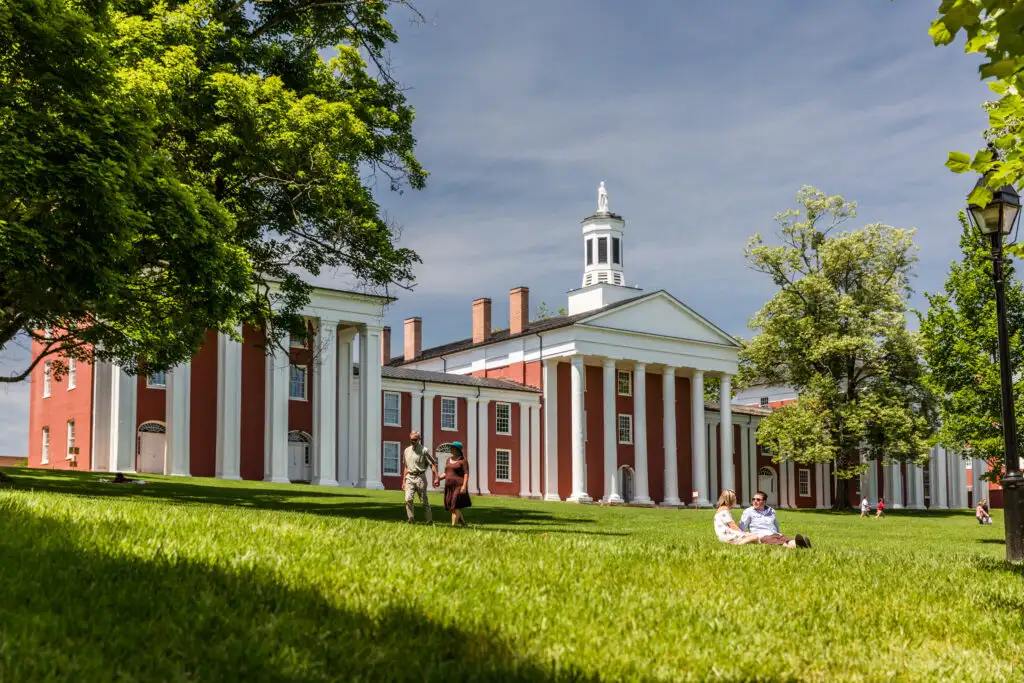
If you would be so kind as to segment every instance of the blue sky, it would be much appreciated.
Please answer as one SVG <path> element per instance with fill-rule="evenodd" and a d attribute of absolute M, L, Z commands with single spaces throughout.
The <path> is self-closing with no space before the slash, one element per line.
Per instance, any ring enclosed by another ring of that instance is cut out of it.
<path fill-rule="evenodd" d="M 747 336 L 746 320 L 773 294 L 770 283 L 747 267 L 742 251 L 752 233 L 773 234 L 773 215 L 795 205 L 795 192 L 805 183 L 858 202 L 859 214 L 852 227 L 874 222 L 919 229 L 918 293 L 940 288 L 959 241 L 956 215 L 974 179 L 949 173 L 943 166 L 948 150 L 975 151 L 986 120 L 980 106 L 991 94 L 976 76 L 976 63 L 957 46 L 935 48 L 926 33 L 938 0 L 838 2 L 782 1 L 699 3 L 646 0 L 636 3 L 590 0 L 491 2 L 416 0 L 428 22 L 414 25 L 403 11 L 393 16 L 402 40 L 392 53 L 395 70 L 417 112 L 418 157 L 431 174 L 426 190 L 380 197 L 386 212 L 403 226 L 402 245 L 416 249 L 424 259 L 414 292 L 402 292 L 387 313 L 395 353 L 401 353 L 402 319 L 421 315 L 425 347 L 470 335 L 472 298 L 492 297 L 494 326 L 507 327 L 509 288 L 529 285 L 532 304 L 564 305 L 568 289 L 579 286 L 582 273 L 579 221 L 595 209 L 598 182 L 608 185 L 611 209 L 626 218 L 626 280 L 647 290 L 665 288 L 732 334 Z M 24 455 L 27 439 L 27 386 L 0 387 L 0 453 Z M 0 372 L 24 361 L 18 349 L 0 355 Z M 345 276 L 325 280 L 341 288 L 353 285 Z"/>

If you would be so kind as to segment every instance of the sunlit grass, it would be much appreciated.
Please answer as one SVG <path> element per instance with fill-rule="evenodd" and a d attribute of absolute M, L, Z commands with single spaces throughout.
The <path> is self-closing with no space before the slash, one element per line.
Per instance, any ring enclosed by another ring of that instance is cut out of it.
<path fill-rule="evenodd" d="M 1024 575 L 1004 565 L 1000 511 L 992 526 L 979 527 L 969 512 L 927 515 L 894 512 L 882 520 L 859 519 L 856 514 L 779 511 L 783 532 L 808 534 L 816 546 L 810 551 L 719 545 L 711 530 L 712 512 L 611 508 L 477 497 L 467 515 L 470 529 L 448 529 L 436 494 L 435 527 L 405 525 L 400 493 L 156 477 L 146 486 L 99 484 L 100 474 L 13 470 L 17 484 L 0 488 L 0 681 L 637 680 L 859 680 L 1012 681 L 1024 667 Z"/>

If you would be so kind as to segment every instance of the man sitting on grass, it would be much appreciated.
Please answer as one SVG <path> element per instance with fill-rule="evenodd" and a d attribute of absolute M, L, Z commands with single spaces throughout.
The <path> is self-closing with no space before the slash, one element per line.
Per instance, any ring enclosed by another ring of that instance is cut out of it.
<path fill-rule="evenodd" d="M 790 548 L 798 547 L 811 548 L 811 544 L 808 538 L 798 533 L 795 540 L 785 536 L 780 533 L 778 524 L 774 509 L 766 504 L 767 496 L 763 491 L 757 491 L 753 498 L 753 506 L 748 508 L 743 512 L 739 526 L 742 531 L 751 533 L 758 536 L 760 544 L 779 545 Z"/>

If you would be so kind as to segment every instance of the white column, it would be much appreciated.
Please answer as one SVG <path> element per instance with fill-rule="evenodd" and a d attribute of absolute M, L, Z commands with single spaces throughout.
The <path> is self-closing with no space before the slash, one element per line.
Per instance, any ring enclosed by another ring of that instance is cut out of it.
<path fill-rule="evenodd" d="M 540 416 L 541 408 L 539 403 L 534 403 L 529 405 L 530 417 L 530 456 L 532 488 L 530 497 L 538 499 L 542 498 L 541 479 L 541 466 L 540 447 L 541 443 L 540 434 Z"/>
<path fill-rule="evenodd" d="M 553 359 L 544 359 L 542 363 L 544 441 L 545 475 L 544 500 L 551 501 L 561 501 L 558 491 L 558 431 L 557 408 L 557 361 Z"/>
<path fill-rule="evenodd" d="M 891 507 L 893 499 L 892 490 L 892 475 L 891 466 L 887 466 L 879 462 L 879 467 L 881 468 L 883 481 L 882 490 L 882 496 L 885 500 L 887 505 Z"/>
<path fill-rule="evenodd" d="M 430 389 L 425 389 L 423 393 L 422 418 L 419 429 L 422 443 L 434 453 L 438 444 L 434 443 L 433 429 L 434 423 L 434 411 L 436 394 Z M 467 451 L 464 455 L 469 462 L 472 471 L 475 461 L 475 437 L 471 436 L 467 439 L 472 443 L 464 445 Z M 475 420 L 470 413 L 467 425 L 471 430 L 470 435 L 475 434 Z M 477 399 L 472 398 L 473 404 Z"/>
<path fill-rule="evenodd" d="M 787 464 L 788 483 L 787 483 L 789 502 L 789 507 L 794 508 L 798 507 L 797 504 L 797 490 L 795 472 L 795 463 L 791 461 L 787 461 L 786 466 Z"/>
<path fill-rule="evenodd" d="M 646 409 L 646 366 L 642 363 L 636 363 L 633 372 L 634 426 L 634 442 L 635 468 L 634 497 L 633 504 L 652 504 L 649 489 L 649 478 Z"/>
<path fill-rule="evenodd" d="M 707 454 L 708 452 L 707 463 L 708 467 L 707 472 L 709 482 L 708 495 L 709 500 L 716 501 L 721 488 L 718 479 L 718 423 L 711 419 L 707 419 L 705 427 L 706 432 Z"/>
<path fill-rule="evenodd" d="M 742 491 L 737 491 L 738 499 L 744 505 L 751 504 L 751 500 L 755 489 L 751 488 L 748 433 L 748 424 L 740 424 L 739 448 L 740 458 L 740 478 Z"/>
<path fill-rule="evenodd" d="M 289 483 L 288 468 L 288 414 L 290 367 L 289 351 L 275 345 L 267 351 L 266 362 L 264 458 L 264 482 Z M 288 343 L 286 338 L 283 343 Z"/>
<path fill-rule="evenodd" d="M 950 476 L 951 488 L 951 494 L 949 502 L 951 508 L 966 508 L 966 464 L 964 460 L 958 452 L 949 452 L 951 478 Z"/>
<path fill-rule="evenodd" d="M 187 362 L 171 369 L 166 376 L 167 454 L 165 458 L 165 473 L 177 476 L 190 476 L 190 415 L 191 385 L 191 364 Z"/>
<path fill-rule="evenodd" d="M 904 509 L 903 481 L 901 465 L 895 462 L 891 467 L 891 490 L 890 494 L 892 501 L 892 505 L 893 509 Z"/>
<path fill-rule="evenodd" d="M 111 412 L 114 408 L 114 395 L 113 388 L 114 376 L 110 363 L 97 360 L 93 366 L 93 387 L 92 415 L 91 470 L 96 471 L 109 471 L 111 464 L 110 452 L 111 436 Z"/>
<path fill-rule="evenodd" d="M 731 375 L 723 374 L 720 379 L 720 435 L 721 463 L 722 472 L 721 476 L 723 489 L 736 490 L 735 473 L 735 458 L 733 444 L 733 435 L 731 401 Z M 738 501 L 743 499 L 738 497 Z"/>
<path fill-rule="evenodd" d="M 519 461 L 520 497 L 527 498 L 531 497 L 530 486 L 530 429 L 529 404 L 518 402 L 520 418 L 519 423 L 520 446 L 519 449 Z"/>
<path fill-rule="evenodd" d="M 873 503 L 877 503 L 879 497 L 878 484 L 878 460 L 871 460 L 869 463 L 868 477 L 869 500 Z"/>
<path fill-rule="evenodd" d="M 489 495 L 490 460 L 489 443 L 489 423 L 488 414 L 490 399 L 479 398 L 478 403 L 478 436 L 479 446 L 477 459 L 475 480 L 478 485 L 480 495 Z"/>
<path fill-rule="evenodd" d="M 707 466 L 708 462 L 705 437 L 704 394 L 704 371 L 694 370 L 691 382 L 692 467 L 693 489 L 698 491 L 698 505 L 704 507 L 710 506 L 708 473 Z"/>
<path fill-rule="evenodd" d="M 336 420 L 338 425 L 337 450 L 336 463 L 338 480 L 348 486 L 356 486 L 359 481 L 360 464 L 357 456 L 358 448 L 353 446 L 353 407 L 359 405 L 353 393 L 353 342 L 358 331 L 354 326 L 339 331 L 337 335 L 337 375 L 338 386 L 336 412 Z"/>
<path fill-rule="evenodd" d="M 338 385 L 337 350 L 337 331 L 338 321 L 327 319 L 321 319 L 318 324 L 313 369 L 313 435 L 313 477 L 312 481 L 313 485 L 337 486 L 337 455 L 338 433 L 337 410 Z"/>
<path fill-rule="evenodd" d="M 972 463 L 972 473 L 973 505 L 975 506 L 984 498 L 988 498 L 988 482 L 980 477 L 989 471 L 988 464 L 985 460 L 979 459 L 974 459 Z"/>
<path fill-rule="evenodd" d="M 466 413 L 467 417 L 467 439 L 465 456 L 470 473 L 468 487 L 470 494 L 479 494 L 477 469 L 479 460 L 478 456 L 479 450 L 478 423 L 478 399 L 474 397 L 467 397 L 466 401 L 467 407 Z M 430 395 L 431 410 L 430 415 L 432 420 L 432 408 L 434 396 Z"/>
<path fill-rule="evenodd" d="M 922 467 L 915 465 L 911 465 L 908 480 L 908 486 L 912 491 L 908 507 L 910 509 L 924 509 L 924 471 Z"/>
<path fill-rule="evenodd" d="M 111 403 L 109 436 L 109 472 L 134 472 L 136 464 L 138 378 L 124 372 L 119 365 L 110 365 L 112 402 Z M 51 444 L 55 443 L 51 438 Z"/>
<path fill-rule="evenodd" d="M 574 356 L 571 360 L 571 402 L 572 468 L 572 491 L 568 501 L 573 502 L 589 502 L 593 499 L 587 494 L 585 478 L 585 433 L 584 410 L 584 360 L 582 356 Z"/>
<path fill-rule="evenodd" d="M 833 481 L 831 471 L 831 464 L 826 462 L 823 466 L 824 477 L 823 481 L 824 493 L 824 508 L 831 508 L 832 504 L 832 487 Z"/>
<path fill-rule="evenodd" d="M 816 507 L 820 509 L 825 507 L 824 502 L 825 479 L 824 474 L 824 464 L 818 463 L 815 468 L 816 484 Z"/>
<path fill-rule="evenodd" d="M 678 484 L 678 453 L 676 433 L 677 429 L 676 421 L 675 368 L 671 367 L 666 367 L 663 372 L 663 411 L 664 473 L 664 497 L 661 505 L 668 506 L 679 506 L 683 504 L 679 497 Z"/>
<path fill-rule="evenodd" d="M 624 502 L 620 492 L 617 463 L 618 455 L 617 413 L 615 404 L 617 392 L 616 373 L 616 365 L 614 360 L 606 359 L 603 364 L 603 418 L 604 462 L 604 479 L 605 483 L 603 500 L 608 503 L 620 503 Z"/>
<path fill-rule="evenodd" d="M 749 462 L 749 498 L 753 499 L 753 494 L 759 489 L 756 433 L 759 422 L 752 419 L 746 430 L 744 441 L 747 447 Z"/>
<path fill-rule="evenodd" d="M 242 371 L 242 344 L 224 333 L 217 333 L 217 393 L 216 478 L 236 480 L 240 479 Z"/>
<path fill-rule="evenodd" d="M 384 488 L 381 478 L 381 403 L 382 399 L 380 358 L 382 327 L 367 325 L 360 329 L 359 367 L 360 371 L 360 406 L 362 438 L 362 455 L 365 463 L 364 470 L 364 477 L 360 484 L 363 488 L 380 490 Z"/>
<path fill-rule="evenodd" d="M 945 449 L 940 446 L 936 446 L 932 448 L 931 459 L 930 475 L 931 495 L 931 509 L 948 509 L 946 491 L 947 493 L 946 466 L 946 454 Z"/>
<path fill-rule="evenodd" d="M 778 499 L 780 508 L 789 508 L 789 495 L 788 486 L 789 482 L 788 478 L 787 465 L 786 461 L 781 461 L 777 464 L 778 472 Z"/>
<path fill-rule="evenodd" d="M 415 390 L 411 392 L 411 418 L 410 431 L 416 431 L 420 432 L 421 438 L 421 443 L 426 444 L 426 447 L 432 447 L 433 445 L 423 440 L 423 422 L 422 418 L 423 400 L 423 390 Z M 467 450 L 470 446 L 466 443 Z"/>

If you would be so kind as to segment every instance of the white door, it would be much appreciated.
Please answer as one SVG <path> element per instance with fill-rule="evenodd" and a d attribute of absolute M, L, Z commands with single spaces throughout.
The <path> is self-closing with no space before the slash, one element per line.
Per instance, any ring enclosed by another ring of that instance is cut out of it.
<path fill-rule="evenodd" d="M 291 481 L 311 481 L 311 466 L 309 448 L 309 444 L 305 442 L 295 441 L 289 441 L 289 455 L 288 476 Z"/>
<path fill-rule="evenodd" d="M 139 472 L 143 473 L 158 474 L 164 473 L 164 467 L 166 448 L 166 435 L 161 433 L 141 432 L 139 436 L 139 451 L 137 467 Z"/>
<path fill-rule="evenodd" d="M 759 470 L 758 475 L 758 488 L 767 494 L 768 504 L 773 507 L 778 507 L 778 499 L 776 485 L 776 479 L 774 471 L 770 468 L 764 467 Z"/>

